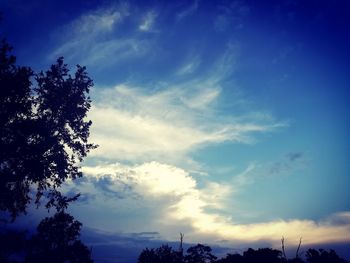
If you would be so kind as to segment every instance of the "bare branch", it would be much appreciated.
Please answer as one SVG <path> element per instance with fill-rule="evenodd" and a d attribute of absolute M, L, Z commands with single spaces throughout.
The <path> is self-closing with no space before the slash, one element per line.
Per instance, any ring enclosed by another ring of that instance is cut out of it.
<path fill-rule="evenodd" d="M 299 243 L 298 247 L 296 251 L 296 258 L 299 258 L 299 252 L 302 241 L 302 237 L 300 237 Z"/>
<path fill-rule="evenodd" d="M 180 232 L 180 248 L 179 248 L 181 253 L 183 253 L 183 240 L 184 234 Z"/>
<path fill-rule="evenodd" d="M 281 241 L 282 245 L 282 250 L 283 256 L 286 260 L 287 258 L 285 252 L 284 240 L 285 240 L 283 236 L 282 237 Z"/>

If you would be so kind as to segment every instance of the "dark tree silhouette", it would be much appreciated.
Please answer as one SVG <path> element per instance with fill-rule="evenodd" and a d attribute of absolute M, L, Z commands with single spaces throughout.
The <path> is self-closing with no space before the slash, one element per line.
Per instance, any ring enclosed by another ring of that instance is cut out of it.
<path fill-rule="evenodd" d="M 0 232 L 0 262 L 4 263 L 17 262 L 13 257 L 19 253 L 25 251 L 27 242 L 26 237 L 26 233 L 22 231 L 10 230 L 5 230 L 1 231 Z"/>
<path fill-rule="evenodd" d="M 74 76 L 70 75 L 67 66 L 61 57 L 48 71 L 36 74 L 28 67 L 15 66 L 16 58 L 10 54 L 12 48 L 3 40 L 0 49 L 0 186 L 0 211 L 8 212 L 14 220 L 20 213 L 25 213 L 28 205 L 33 199 L 38 206 L 45 195 L 47 208 L 55 207 L 59 210 L 66 208 L 69 201 L 75 200 L 77 196 L 69 198 L 62 196 L 58 189 L 67 178 L 74 179 L 82 175 L 78 164 L 95 145 L 88 143 L 89 131 L 91 121 L 84 120 L 90 107 L 89 89 L 93 86 L 93 82 L 88 76 L 84 68 L 78 65 Z"/>
<path fill-rule="evenodd" d="M 80 231 L 82 224 L 76 220 L 70 215 L 62 211 L 57 213 L 52 217 L 45 218 L 37 227 L 37 234 L 33 236 L 29 242 L 29 247 L 25 262 L 31 263 L 38 262 L 48 262 L 59 263 L 63 262 L 76 263 L 88 263 L 92 262 L 90 250 L 79 240 Z"/>
<path fill-rule="evenodd" d="M 250 248 L 242 254 L 245 259 L 245 262 L 249 263 L 252 262 L 260 262 L 277 263 L 284 262 L 285 259 L 282 256 L 282 252 L 278 250 L 269 248 L 260 248 L 256 250 Z"/>
<path fill-rule="evenodd" d="M 138 258 L 138 263 L 149 263 L 158 262 L 159 260 L 157 255 L 154 249 L 150 249 L 146 248 L 141 253 Z"/>
<path fill-rule="evenodd" d="M 138 263 L 179 263 L 183 262 L 181 253 L 178 251 L 174 251 L 171 246 L 166 245 L 162 245 L 162 246 L 156 249 L 149 249 L 147 248 L 142 251 L 138 259 Z"/>
<path fill-rule="evenodd" d="M 338 256 L 334 250 L 327 251 L 322 249 L 317 250 L 315 249 L 308 249 L 306 253 L 306 261 L 309 263 L 344 263 L 348 262 Z"/>
<path fill-rule="evenodd" d="M 289 263 L 304 263 L 306 262 L 299 257 L 296 257 L 291 259 L 285 260 L 285 261 Z"/>
<path fill-rule="evenodd" d="M 218 260 L 217 263 L 244 263 L 246 262 L 243 256 L 239 254 L 227 254 L 227 256 L 223 258 Z"/>
<path fill-rule="evenodd" d="M 177 263 L 181 262 L 181 257 L 179 251 L 174 251 L 171 246 L 166 245 L 164 245 L 159 248 L 156 249 L 156 253 L 158 256 L 160 260 L 159 262 L 165 263 L 166 262 L 173 263 Z"/>
<path fill-rule="evenodd" d="M 187 255 L 185 257 L 185 262 L 190 263 L 211 263 L 216 261 L 217 257 L 212 254 L 211 252 L 211 248 L 209 246 L 201 245 L 203 244 L 198 244 L 195 246 L 190 247 L 187 251 Z"/>
<path fill-rule="evenodd" d="M 296 253 L 296 257 L 288 260 L 283 252 L 275 249 L 267 248 L 259 248 L 257 250 L 250 248 L 241 254 L 228 254 L 224 257 L 217 260 L 217 257 L 211 254 L 211 247 L 200 244 L 191 247 L 187 250 L 187 254 L 183 257 L 180 251 L 173 251 L 170 246 L 164 245 L 156 249 L 144 249 L 141 253 L 138 259 L 138 263 L 153 263 L 168 262 L 191 263 L 208 263 L 206 262 L 214 263 L 347 263 L 347 261 L 339 257 L 334 250 L 326 251 L 322 249 L 318 250 L 313 249 L 309 249 L 306 254 L 306 262 L 300 257 L 299 253 Z"/>

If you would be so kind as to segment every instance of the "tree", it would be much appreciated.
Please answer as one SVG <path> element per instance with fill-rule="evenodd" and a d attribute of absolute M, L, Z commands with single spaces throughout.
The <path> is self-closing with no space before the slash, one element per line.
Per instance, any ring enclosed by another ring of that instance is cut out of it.
<path fill-rule="evenodd" d="M 24 262 L 32 263 L 30 262 L 48 262 L 59 263 L 63 262 L 78 263 L 89 263 L 93 262 L 91 258 L 91 252 L 79 239 L 80 231 L 82 224 L 73 218 L 74 217 L 62 211 L 57 213 L 52 217 L 48 217 L 41 221 L 37 228 L 37 234 L 33 236 L 29 242 L 29 251 Z"/>
<path fill-rule="evenodd" d="M 160 246 L 162 247 L 157 248 L 155 252 L 159 259 L 159 262 L 164 263 L 178 263 L 182 262 L 181 259 L 180 253 L 178 251 L 174 251 L 171 246 L 165 245 Z"/>
<path fill-rule="evenodd" d="M 329 252 L 323 249 L 315 250 L 317 249 L 308 249 L 306 253 L 306 261 L 309 263 L 330 263 L 328 262 L 337 263 L 346 263 L 346 261 L 338 256 L 336 252 L 335 251 L 331 249 Z"/>
<path fill-rule="evenodd" d="M 0 262 L 5 263 L 10 263 L 19 262 L 14 260 L 14 257 L 19 254 L 23 253 L 25 251 L 27 242 L 26 236 L 26 232 L 22 231 L 13 230 L 13 229 L 9 230 L 5 230 L 1 229 L 0 232 Z"/>
<path fill-rule="evenodd" d="M 146 248 L 140 254 L 138 258 L 138 263 L 155 263 L 159 261 L 158 255 L 156 253 L 154 249 L 150 249 Z"/>
<path fill-rule="evenodd" d="M 269 248 L 260 248 L 256 250 L 250 248 L 242 254 L 245 259 L 245 262 L 249 263 L 252 262 L 260 262 L 277 263 L 284 262 L 285 258 L 282 258 L 282 252 L 278 250 Z"/>
<path fill-rule="evenodd" d="M 190 247 L 187 251 L 187 255 L 185 257 L 185 262 L 190 263 L 210 263 L 215 262 L 215 261 L 217 257 L 212 254 L 211 252 L 211 248 L 209 246 L 201 245 L 203 244 L 198 244 L 195 246 Z"/>
<path fill-rule="evenodd" d="M 0 211 L 9 213 L 13 220 L 21 213 L 25 213 L 29 203 L 34 200 L 36 205 L 40 205 L 40 201 L 45 198 L 45 206 L 49 209 L 53 206 L 59 211 L 67 207 L 69 202 L 74 200 L 79 196 L 67 197 L 63 196 L 58 189 L 65 180 L 78 178 L 82 176 L 79 165 L 90 150 L 97 146 L 88 143 L 89 131 L 91 121 L 86 120 L 86 115 L 90 107 L 89 89 L 93 86 L 93 82 L 88 76 L 85 68 L 78 65 L 74 76 L 70 75 L 67 66 L 60 57 L 48 71 L 36 74 L 28 67 L 15 66 L 16 58 L 10 54 L 12 48 L 3 40 L 0 49 L 0 187 Z"/>
<path fill-rule="evenodd" d="M 182 258 L 180 252 L 176 251 L 173 250 L 171 246 L 166 245 L 162 245 L 162 246 L 156 249 L 149 249 L 147 248 L 143 250 L 139 256 L 138 261 L 140 263 L 180 263 L 182 262 Z"/>
<path fill-rule="evenodd" d="M 242 255 L 238 254 L 227 254 L 226 257 L 223 258 L 217 261 L 217 263 L 245 263 L 244 257 Z"/>

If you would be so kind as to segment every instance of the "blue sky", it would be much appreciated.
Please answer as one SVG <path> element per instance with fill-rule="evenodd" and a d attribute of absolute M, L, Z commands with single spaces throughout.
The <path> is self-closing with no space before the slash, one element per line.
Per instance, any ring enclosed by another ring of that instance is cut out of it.
<path fill-rule="evenodd" d="M 304 244 L 349 243 L 350 225 L 350 171 L 348 135 L 350 131 L 348 110 L 350 53 L 349 4 L 345 1 L 149 1 L 17 1 L 1 1 L 0 8 L 3 14 L 0 31 L 13 46 L 19 64 L 28 65 L 37 70 L 45 69 L 61 55 L 72 68 L 76 64 L 85 65 L 95 84 L 91 94 L 94 103 L 89 115 L 93 122 L 91 141 L 100 145 L 82 165 L 86 179 L 67 183 L 65 191 L 82 191 L 82 200 L 71 207 L 71 211 L 86 227 L 107 233 L 117 233 L 125 235 L 132 233 L 157 232 L 154 239 L 174 241 L 178 239 L 179 232 L 184 232 L 186 242 L 206 242 L 211 244 L 228 246 L 266 244 L 278 247 L 282 234 L 292 246 L 302 235 Z"/>

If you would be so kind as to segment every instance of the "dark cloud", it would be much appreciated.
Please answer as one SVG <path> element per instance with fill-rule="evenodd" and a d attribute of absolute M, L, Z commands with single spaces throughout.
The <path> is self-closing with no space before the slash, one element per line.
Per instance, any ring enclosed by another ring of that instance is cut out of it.
<path fill-rule="evenodd" d="M 277 161 L 270 163 L 270 164 L 267 169 L 269 175 L 279 175 L 293 172 L 294 171 L 302 168 L 305 166 L 305 162 L 304 153 L 302 152 L 291 152 L 287 154 L 284 157 Z"/>
<path fill-rule="evenodd" d="M 304 154 L 301 152 L 293 152 L 295 153 L 291 153 L 287 154 L 287 158 L 291 161 L 294 161 L 303 157 Z"/>
<path fill-rule="evenodd" d="M 80 191 L 77 187 L 73 186 L 75 187 L 71 187 L 65 194 L 66 196 L 71 197 L 76 196 L 74 195 L 80 194 L 79 198 L 78 198 L 77 202 L 86 204 L 90 202 L 91 201 L 96 199 L 96 195 L 91 193 L 85 192 L 81 192 L 81 188 Z"/>
<path fill-rule="evenodd" d="M 132 184 L 129 184 L 120 180 L 113 180 L 111 177 L 107 176 L 103 176 L 105 177 L 91 179 L 91 182 L 98 191 L 98 192 L 103 194 L 105 196 L 119 199 L 130 198 L 138 199 L 139 195 L 133 190 Z"/>

